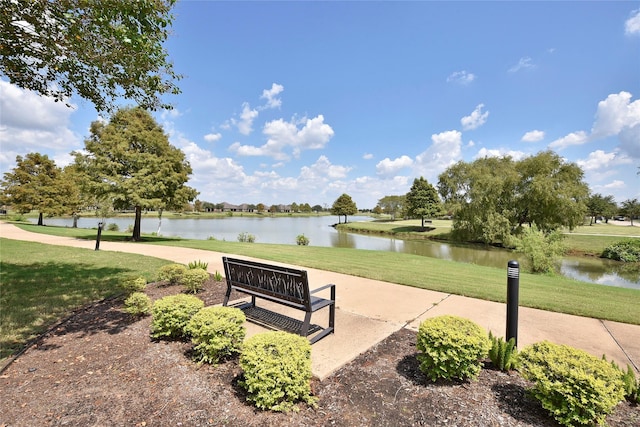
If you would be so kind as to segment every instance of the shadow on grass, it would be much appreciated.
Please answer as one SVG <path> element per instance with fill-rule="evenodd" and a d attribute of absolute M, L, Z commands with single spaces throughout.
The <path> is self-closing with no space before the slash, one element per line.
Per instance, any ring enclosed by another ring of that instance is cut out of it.
<path fill-rule="evenodd" d="M 0 359 L 10 356 L 21 349 L 31 340 L 46 330 L 53 324 L 88 303 L 117 295 L 121 292 L 117 284 L 133 271 L 122 267 L 97 267 L 89 264 L 51 262 L 24 264 L 17 264 L 2 262 L 0 275 L 2 290 L 0 297 L 0 323 L 1 327 L 0 342 Z M 107 330 L 111 333 L 118 333 L 126 323 L 126 316 L 118 314 L 99 313 L 91 322 L 70 323 L 64 328 L 69 332 L 81 331 L 86 334 Z"/>

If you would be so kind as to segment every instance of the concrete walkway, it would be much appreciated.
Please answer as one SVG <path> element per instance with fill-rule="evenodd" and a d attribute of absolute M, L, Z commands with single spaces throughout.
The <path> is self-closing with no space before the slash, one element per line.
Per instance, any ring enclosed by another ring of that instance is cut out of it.
<path fill-rule="evenodd" d="M 506 314 L 506 304 L 498 303 L 410 287 L 320 270 L 306 268 L 312 289 L 328 283 L 335 283 L 337 296 L 336 325 L 335 333 L 315 343 L 312 348 L 312 368 L 314 375 L 323 379 L 392 333 L 402 328 L 417 330 L 421 321 L 428 318 L 446 314 L 456 315 L 472 320 L 497 336 L 505 336 Z M 518 346 L 522 348 L 529 344 L 545 340 L 582 349 L 598 357 L 605 355 L 623 367 L 629 364 L 640 374 L 640 326 L 519 307 Z M 185 248 L 160 246 L 138 243 L 123 243 L 102 241 L 99 250 L 134 253 L 161 258 L 185 264 L 197 260 L 207 261 L 209 272 L 223 271 L 222 260 L 223 253 Z M 94 250 L 96 242 L 27 232 L 9 224 L 0 221 L 0 237 L 4 238 L 75 247 Z M 321 325 L 325 324 L 327 313 L 321 311 L 314 314 L 312 321 Z M 249 336 L 264 330 L 260 327 L 247 323 Z M 282 306 L 278 306 L 277 310 L 282 313 Z M 298 313 L 291 317 L 301 318 Z M 269 307 L 266 302 L 260 306 Z"/>

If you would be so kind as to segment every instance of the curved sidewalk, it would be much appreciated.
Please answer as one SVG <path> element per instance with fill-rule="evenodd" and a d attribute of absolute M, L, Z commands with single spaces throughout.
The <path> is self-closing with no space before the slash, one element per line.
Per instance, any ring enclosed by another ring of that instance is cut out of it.
<path fill-rule="evenodd" d="M 468 318 L 498 336 L 505 336 L 506 304 L 481 300 L 314 269 L 301 267 L 307 270 L 311 287 L 317 287 L 329 283 L 336 283 L 336 332 L 312 345 L 312 370 L 321 380 L 394 332 L 402 328 L 417 330 L 420 322 L 427 318 L 447 314 Z M 542 310 L 519 307 L 518 343 L 519 347 L 545 340 L 582 349 L 598 357 L 605 355 L 623 367 L 629 364 L 640 374 L 640 326 L 557 313 Z M 138 243 L 123 243 L 102 241 L 99 250 L 133 253 L 156 257 L 182 263 L 198 260 L 209 262 L 209 272 L 223 271 L 222 260 L 223 253 L 179 247 L 167 247 Z M 10 224 L 0 221 L 0 237 L 56 245 L 69 246 L 94 250 L 95 242 L 28 232 Z M 248 323 L 248 335 L 264 330 L 258 326 Z M 327 315 L 321 311 L 314 315 L 313 321 L 322 322 Z"/>

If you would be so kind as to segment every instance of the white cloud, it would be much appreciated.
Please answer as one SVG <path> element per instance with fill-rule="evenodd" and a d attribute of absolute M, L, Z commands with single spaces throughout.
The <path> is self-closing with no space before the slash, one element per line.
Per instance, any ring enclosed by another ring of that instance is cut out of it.
<path fill-rule="evenodd" d="M 640 34 L 640 8 L 631 12 L 631 16 L 625 23 L 625 34 L 629 35 Z"/>
<path fill-rule="evenodd" d="M 596 119 L 592 129 L 592 135 L 595 137 L 605 137 L 619 134 L 624 128 L 633 127 L 640 124 L 640 100 L 631 102 L 632 95 L 627 92 L 623 91 L 617 94 L 611 94 L 604 100 L 599 102 L 596 114 Z"/>
<path fill-rule="evenodd" d="M 284 90 L 284 86 L 279 84 L 273 83 L 271 89 L 267 89 L 263 90 L 263 95 L 262 93 L 261 99 L 266 99 L 266 105 L 262 108 L 279 108 L 282 103 L 281 99 L 276 97 Z"/>
<path fill-rule="evenodd" d="M 373 154 L 369 153 L 365 153 L 362 158 L 366 160 L 370 160 L 374 158 Z"/>
<path fill-rule="evenodd" d="M 70 159 L 69 152 L 83 148 L 82 137 L 69 129 L 70 117 L 77 110 L 65 106 L 65 103 L 54 102 L 54 100 L 20 88 L 0 79 L 0 111 L 2 115 L 0 125 L 0 172 L 8 171 L 15 166 L 15 159 L 17 155 L 25 155 L 30 152 L 39 152 L 43 154 L 48 154 L 50 158 L 61 162 L 57 166 L 63 166 L 69 163 Z"/>
<path fill-rule="evenodd" d="M 243 110 L 240 116 L 240 120 L 231 119 L 233 124 L 236 125 L 240 133 L 244 135 L 249 135 L 253 130 L 253 122 L 258 115 L 258 111 L 254 109 L 251 109 L 249 103 L 245 102 L 243 105 Z"/>
<path fill-rule="evenodd" d="M 239 155 L 248 156 L 270 156 L 277 160 L 289 160 L 289 155 L 284 151 L 289 147 L 296 158 L 302 150 L 321 149 L 325 147 L 329 140 L 333 137 L 334 132 L 330 125 L 324 123 L 324 119 L 323 115 L 319 115 L 312 119 L 305 118 L 299 121 L 293 120 L 287 123 L 282 119 L 267 122 L 263 128 L 263 132 L 268 138 L 267 142 L 263 145 L 259 147 L 246 145 L 241 145 L 238 141 L 229 148 Z M 305 124 L 300 130 L 298 124 Z"/>
<path fill-rule="evenodd" d="M 585 171 L 594 171 L 604 169 L 610 169 L 616 166 L 626 164 L 632 163 L 632 160 L 619 152 L 611 152 L 607 153 L 602 150 L 597 150 L 590 153 L 587 159 L 583 160 L 581 159 L 576 161 L 576 164 L 581 167 Z"/>
<path fill-rule="evenodd" d="M 608 189 L 621 189 L 626 187 L 625 183 L 623 181 L 617 180 L 615 180 L 610 183 L 600 186 L 601 188 Z"/>
<path fill-rule="evenodd" d="M 398 171 L 413 165 L 413 161 L 409 156 L 404 155 L 400 157 L 393 160 L 386 158 L 378 163 L 376 166 L 376 174 L 383 176 L 391 176 L 395 175 Z"/>
<path fill-rule="evenodd" d="M 545 136 L 545 132 L 543 131 L 538 130 L 534 130 L 532 131 L 526 132 L 521 139 L 521 141 L 526 142 L 537 142 L 542 140 Z"/>
<path fill-rule="evenodd" d="M 423 176 L 431 182 L 435 180 L 438 175 L 461 158 L 462 135 L 460 131 L 453 130 L 431 135 L 431 139 L 432 143 L 428 149 L 416 156 L 414 164 L 414 171 L 416 176 Z"/>
<path fill-rule="evenodd" d="M 463 85 L 467 85 L 474 81 L 476 77 L 473 73 L 469 73 L 464 70 L 462 71 L 457 71 L 448 76 L 446 81 L 456 83 Z"/>
<path fill-rule="evenodd" d="M 483 125 L 486 121 L 489 115 L 489 112 L 482 112 L 483 107 L 484 109 L 484 104 L 479 104 L 472 113 L 468 116 L 463 117 L 460 121 L 464 130 L 472 130 L 477 128 Z"/>
<path fill-rule="evenodd" d="M 215 142 L 221 139 L 222 137 L 223 136 L 219 133 L 210 133 L 205 135 L 204 136 L 204 140 L 208 142 Z"/>
<path fill-rule="evenodd" d="M 497 157 L 501 158 L 503 157 L 510 156 L 513 160 L 517 161 L 522 159 L 528 156 L 524 152 L 520 151 L 499 149 L 489 149 L 482 147 L 478 152 L 475 157 L 476 159 L 480 158 L 491 157 Z"/>
<path fill-rule="evenodd" d="M 301 168 L 300 178 L 304 180 L 322 180 L 326 178 L 329 178 L 333 180 L 346 178 L 348 173 L 352 169 L 349 167 L 337 165 L 333 165 L 326 156 L 322 155 L 318 159 L 312 166 L 305 166 Z"/>
<path fill-rule="evenodd" d="M 522 57 L 517 64 L 512 67 L 508 70 L 508 72 L 513 73 L 517 72 L 523 69 L 532 68 L 536 67 L 535 66 L 535 65 L 530 57 Z"/>
<path fill-rule="evenodd" d="M 577 145 L 581 145 L 585 143 L 589 140 L 587 133 L 583 131 L 577 131 L 569 134 L 550 143 L 548 147 L 555 149 L 560 150 L 569 146 Z"/>

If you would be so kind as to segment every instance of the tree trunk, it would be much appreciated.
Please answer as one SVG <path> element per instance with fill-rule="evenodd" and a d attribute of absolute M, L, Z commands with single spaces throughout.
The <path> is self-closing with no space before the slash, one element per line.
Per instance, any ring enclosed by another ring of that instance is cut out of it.
<path fill-rule="evenodd" d="M 36 225 L 41 226 L 45 225 L 43 223 L 43 214 L 41 211 L 39 214 L 38 220 L 38 224 Z"/>
<path fill-rule="evenodd" d="M 421 224 L 423 230 L 425 228 L 424 223 L 424 216 L 421 216 Z"/>
<path fill-rule="evenodd" d="M 132 238 L 133 241 L 139 241 L 141 236 L 141 206 L 136 206 L 135 209 L 135 218 L 133 231 Z"/>
<path fill-rule="evenodd" d="M 72 228 L 78 228 L 78 218 L 79 216 L 75 213 L 73 213 L 73 224 Z"/>
<path fill-rule="evenodd" d="M 158 227 L 156 234 L 158 236 L 160 236 L 162 220 L 162 217 L 163 209 L 159 209 L 158 212 L 158 216 L 159 220 Z"/>

